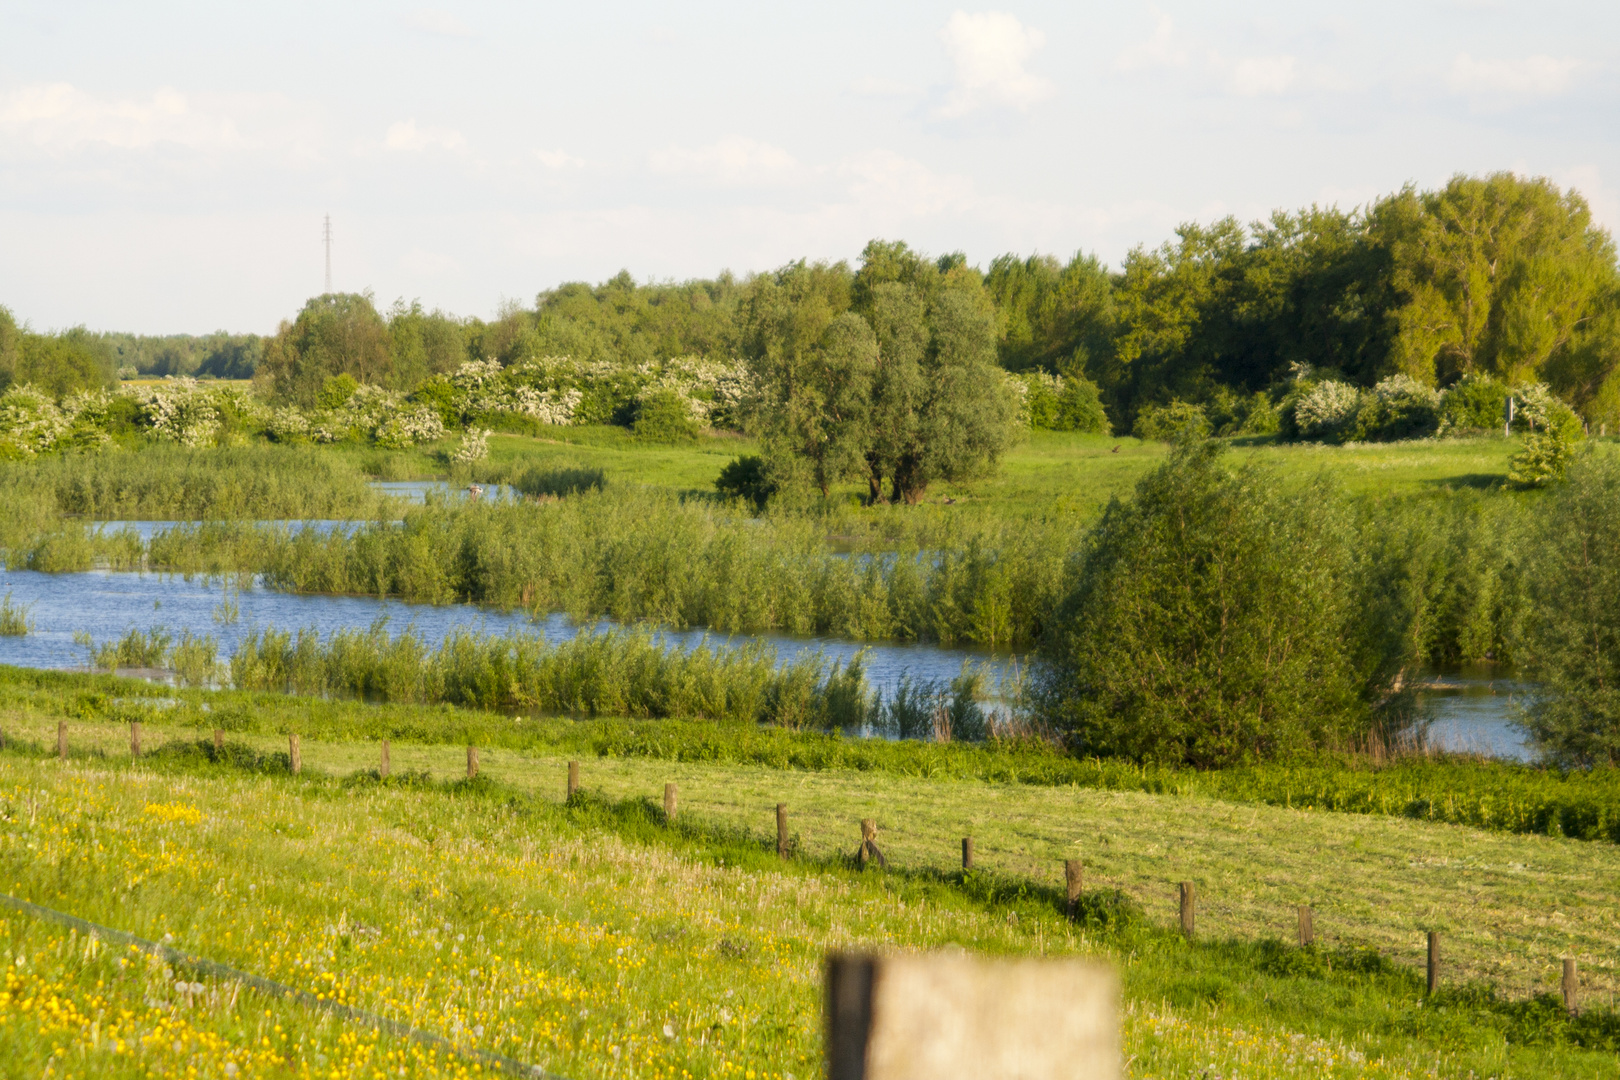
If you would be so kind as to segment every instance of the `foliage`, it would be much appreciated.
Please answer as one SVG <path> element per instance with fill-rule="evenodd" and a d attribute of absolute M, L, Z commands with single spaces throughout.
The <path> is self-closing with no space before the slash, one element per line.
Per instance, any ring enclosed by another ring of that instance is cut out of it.
<path fill-rule="evenodd" d="M 1140 483 L 1133 501 L 1111 505 L 1077 559 L 1064 598 L 1040 643 L 1037 710 L 1046 723 L 1063 732 L 1077 752 L 1208 766 L 1294 755 L 1316 748 L 1348 743 L 1371 729 L 1386 660 L 1360 619 L 1361 598 L 1349 525 L 1333 493 L 1318 484 L 1297 493 L 1283 491 L 1274 476 L 1252 466 L 1233 473 L 1220 464 L 1217 443 L 1187 443 Z"/>
<path fill-rule="evenodd" d="M 492 432 L 486 429 L 469 428 L 463 435 L 460 444 L 449 455 L 449 460 L 453 463 L 468 464 L 481 461 L 488 457 L 488 439 Z"/>
<path fill-rule="evenodd" d="M 1138 438 L 1165 441 L 1208 438 L 1212 434 L 1213 426 L 1202 406 L 1180 401 L 1172 401 L 1167 404 L 1144 406 L 1138 413 L 1132 433 Z"/>
<path fill-rule="evenodd" d="M 715 481 L 716 490 L 723 495 L 751 501 L 757 510 L 763 510 L 770 498 L 777 491 L 777 485 L 771 479 L 763 459 L 756 455 L 743 455 L 733 460 L 724 467 Z"/>
<path fill-rule="evenodd" d="M 1058 376 L 1035 370 L 1013 377 L 1010 385 L 1019 398 L 1021 419 L 1025 426 L 1039 430 L 1072 431 L 1094 434 L 1111 434 L 1111 428 L 1096 385 L 1082 375 Z"/>
<path fill-rule="evenodd" d="M 279 400 L 309 407 L 316 406 L 319 392 L 329 377 L 347 374 L 361 383 L 384 384 L 392 381 L 394 369 L 390 358 L 388 327 L 374 307 L 370 294 L 326 294 L 309 300 L 294 321 L 282 323 L 276 335 L 264 343 L 264 355 L 254 378 Z"/>
<path fill-rule="evenodd" d="M 30 634 L 34 627 L 29 606 L 13 604 L 12 593 L 8 590 L 0 604 L 0 636 L 20 637 Z"/>
<path fill-rule="evenodd" d="M 1362 392 L 1350 384 L 1330 379 L 1299 388 L 1299 392 L 1292 402 L 1292 426 L 1301 438 L 1322 441 L 1342 441 L 1356 434 L 1356 422 L 1362 410 L 1364 401 Z"/>
<path fill-rule="evenodd" d="M 1441 429 L 1442 433 L 1498 430 L 1506 423 L 1505 404 L 1510 389 L 1503 383 L 1488 375 L 1470 372 L 1448 389 L 1443 396 Z"/>
<path fill-rule="evenodd" d="M 647 394 L 638 401 L 632 431 L 638 439 L 655 443 L 674 443 L 695 441 L 700 433 L 699 423 L 686 399 L 676 391 L 669 389 L 660 389 Z"/>
<path fill-rule="evenodd" d="M 1588 456 L 1571 471 L 1569 481 L 1553 494 L 1538 520 L 1534 560 L 1527 584 L 1531 600 L 1525 647 L 1527 672 L 1541 681 L 1543 690 L 1530 707 L 1523 722 L 1534 742 L 1553 760 L 1582 766 L 1620 763 L 1620 614 L 1612 601 L 1620 589 L 1620 462 L 1611 456 Z"/>
<path fill-rule="evenodd" d="M 577 464 L 558 466 L 531 466 L 509 477 L 507 481 L 514 489 L 526 495 L 562 497 L 593 491 L 602 491 L 607 485 L 607 474 L 600 468 Z"/>
<path fill-rule="evenodd" d="M 1525 436 L 1522 450 L 1511 459 L 1508 480 L 1523 487 L 1541 487 L 1563 479 L 1575 457 L 1575 446 L 1572 436 L 1564 429 L 1533 431 Z"/>

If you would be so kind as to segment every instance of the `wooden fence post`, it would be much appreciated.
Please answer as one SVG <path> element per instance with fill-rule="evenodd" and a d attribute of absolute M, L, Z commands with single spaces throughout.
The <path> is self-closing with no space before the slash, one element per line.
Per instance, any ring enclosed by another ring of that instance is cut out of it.
<path fill-rule="evenodd" d="M 1572 958 L 1563 958 L 1562 965 L 1562 978 L 1561 987 L 1564 1005 L 1569 1014 L 1573 1015 L 1578 1012 L 1578 981 L 1576 960 Z"/>
<path fill-rule="evenodd" d="M 1426 991 L 1430 996 L 1438 990 L 1441 957 L 1440 952 L 1440 934 L 1436 931 L 1429 931 L 1427 935 L 1427 968 Z"/>
<path fill-rule="evenodd" d="M 784 859 L 788 857 L 789 853 L 788 818 L 787 807 L 786 803 L 777 803 L 776 808 L 777 852 L 778 856 Z"/>
<path fill-rule="evenodd" d="M 141 723 L 138 721 L 130 721 L 130 728 L 131 752 L 132 758 L 138 758 L 141 754 Z"/>
<path fill-rule="evenodd" d="M 876 843 L 876 824 L 874 819 L 862 819 L 860 824 L 862 837 L 861 845 L 857 852 L 857 862 L 861 869 L 865 869 L 869 861 L 875 859 L 879 866 L 886 868 L 886 859 L 881 852 Z"/>
<path fill-rule="evenodd" d="M 677 812 L 677 805 L 678 791 L 676 782 L 666 782 L 664 789 L 664 810 L 667 822 L 671 823 L 675 820 Z"/>
<path fill-rule="evenodd" d="M 289 736 L 289 748 L 290 772 L 295 775 L 301 773 L 301 759 L 300 736 L 292 732 Z"/>
<path fill-rule="evenodd" d="M 974 842 L 972 837 L 963 837 L 961 843 L 961 850 L 962 868 L 964 872 L 969 871 L 973 869 L 974 856 Z"/>
<path fill-rule="evenodd" d="M 1313 910 L 1307 905 L 1298 905 L 1298 930 L 1299 944 L 1301 948 L 1309 947 L 1314 944 Z"/>
<path fill-rule="evenodd" d="M 68 755 L 67 742 L 67 725 L 65 721 L 59 721 L 57 735 L 57 749 L 59 758 L 65 761 Z"/>
<path fill-rule="evenodd" d="M 216 761 L 222 756 L 224 736 L 222 729 L 214 729 L 213 734 L 213 743 Z"/>
<path fill-rule="evenodd" d="M 566 797 L 568 801 L 572 802 L 579 788 L 579 761 L 570 761 L 568 764 Z"/>
<path fill-rule="evenodd" d="M 383 740 L 381 743 L 379 765 L 379 777 L 386 779 L 391 775 L 390 744 L 388 740 Z"/>
<path fill-rule="evenodd" d="M 1083 885 L 1083 870 L 1081 860 L 1077 859 L 1065 860 L 1066 898 L 1066 914 L 1069 919 L 1073 920 L 1076 916 Z"/>
<path fill-rule="evenodd" d="M 1196 898 L 1195 887 L 1193 883 L 1184 881 L 1179 884 L 1179 910 L 1181 930 L 1186 937 L 1193 938 L 1195 931 L 1195 912 Z"/>
<path fill-rule="evenodd" d="M 469 744 L 467 748 L 467 779 L 473 779 L 477 777 L 479 770 L 479 761 L 478 748 L 474 744 Z"/>

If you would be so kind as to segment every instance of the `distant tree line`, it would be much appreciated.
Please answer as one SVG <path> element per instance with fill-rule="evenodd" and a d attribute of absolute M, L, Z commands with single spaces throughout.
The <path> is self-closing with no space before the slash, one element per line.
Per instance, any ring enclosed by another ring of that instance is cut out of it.
<path fill-rule="evenodd" d="M 975 342 L 987 327 L 993 362 L 1010 373 L 1071 377 L 1094 387 L 1112 430 L 1155 436 L 1192 424 L 1220 433 L 1250 432 L 1323 439 L 1408 437 L 1440 430 L 1441 403 L 1424 398 L 1470 379 L 1503 388 L 1539 384 L 1589 422 L 1620 425 L 1620 282 L 1613 242 L 1580 195 L 1545 180 L 1499 174 L 1455 178 L 1438 191 L 1407 188 L 1352 210 L 1312 207 L 1246 225 L 1233 218 L 1183 226 L 1163 246 L 1136 248 L 1113 270 L 1093 256 L 1003 255 L 980 270 L 955 253 L 926 259 L 900 242 L 872 241 L 857 265 L 796 263 L 773 272 L 675 283 L 637 283 L 626 271 L 597 286 L 574 282 L 539 293 L 533 306 L 509 305 L 492 320 L 464 319 L 400 302 L 381 312 L 369 294 L 322 295 L 263 342 L 243 336 L 140 338 L 129 335 L 34 335 L 64 340 L 62 360 L 70 369 L 257 377 L 284 399 L 311 402 L 324 379 L 338 374 L 404 391 L 473 359 L 507 365 L 545 356 L 632 366 L 688 357 L 747 362 L 758 370 L 803 376 L 823 334 L 844 335 L 834 352 L 865 349 L 833 326 L 845 314 L 857 316 L 890 352 L 912 347 L 914 338 L 882 326 L 900 300 L 879 295 L 885 283 L 909 289 L 927 334 L 921 365 L 958 355 L 957 310 L 973 312 Z M 818 435 L 801 425 L 797 438 L 827 450 L 818 469 L 844 468 L 852 453 L 839 422 Z M 894 407 L 886 372 L 873 374 L 871 410 Z M 4 361 L 34 372 L 58 346 L 33 343 L 28 358 Z M 1292 420 L 1297 399 L 1318 390 L 1303 426 Z M 906 464 L 875 463 L 889 484 Z M 1489 409 L 1477 403 L 1457 406 L 1470 416 Z"/>

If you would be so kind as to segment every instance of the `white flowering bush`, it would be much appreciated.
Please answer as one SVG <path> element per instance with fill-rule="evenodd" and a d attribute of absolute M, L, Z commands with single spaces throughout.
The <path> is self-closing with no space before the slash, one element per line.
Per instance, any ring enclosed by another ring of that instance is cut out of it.
<path fill-rule="evenodd" d="M 435 410 L 426 405 L 406 408 L 392 416 L 376 428 L 373 437 L 377 445 L 389 449 L 405 449 L 420 443 L 433 441 L 442 437 L 444 433 L 443 423 Z"/>
<path fill-rule="evenodd" d="M 28 385 L 10 387 L 0 398 L 0 453 L 13 457 L 25 457 L 49 451 L 69 428 L 72 420 L 49 396 Z"/>
<path fill-rule="evenodd" d="M 488 456 L 488 439 L 493 432 L 488 429 L 469 428 L 464 434 L 461 443 L 450 455 L 450 460 L 454 463 L 468 464 L 483 460 Z"/>
<path fill-rule="evenodd" d="M 220 425 L 220 414 L 210 391 L 201 387 L 195 379 L 184 377 L 167 379 L 161 384 L 133 389 L 132 396 L 136 399 L 144 425 L 158 438 L 193 448 L 210 445 Z"/>
<path fill-rule="evenodd" d="M 1351 384 L 1330 380 L 1316 384 L 1299 397 L 1294 405 L 1294 421 L 1301 438 L 1321 440 L 1338 437 L 1351 430 L 1363 403 L 1362 392 Z"/>

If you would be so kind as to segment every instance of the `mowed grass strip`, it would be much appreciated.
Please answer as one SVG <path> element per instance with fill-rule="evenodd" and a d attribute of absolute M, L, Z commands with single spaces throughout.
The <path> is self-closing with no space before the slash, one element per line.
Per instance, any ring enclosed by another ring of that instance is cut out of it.
<path fill-rule="evenodd" d="M 1423 1007 L 1418 980 L 1404 975 L 1266 973 L 1255 963 L 1278 952 L 1188 943 L 1150 930 L 1117 939 L 1064 922 L 1046 897 L 980 903 L 947 882 L 778 861 L 763 843 L 702 839 L 662 824 L 655 811 L 513 800 L 488 784 L 451 789 L 198 769 L 162 752 L 146 763 L 83 758 L 65 763 L 15 750 L 0 758 L 0 888 L 188 950 L 576 1077 L 717 1077 L 807 1079 L 819 1073 L 820 964 L 827 948 L 966 948 L 998 954 L 1107 956 L 1120 964 L 1127 985 L 1123 1025 L 1128 1074 L 1137 1077 L 1244 1077 L 1595 1076 L 1612 1074 L 1612 1054 L 1507 1042 L 1459 1001 Z M 368 1076 L 394 1071 L 397 1050 L 324 1016 L 269 1012 L 255 996 L 212 985 L 179 991 L 138 967 L 99 966 L 81 942 L 36 924 L 9 920 L 5 963 L 19 972 L 10 1008 L 0 1011 L 0 1056 L 20 1074 L 129 1076 L 186 1071 L 187 1075 Z M 468 1075 L 463 1062 L 410 1061 L 410 1075 Z"/>
<path fill-rule="evenodd" d="M 764 838 L 774 835 L 774 805 L 785 801 L 803 852 L 821 859 L 855 851 L 862 817 L 877 819 L 881 847 L 894 866 L 947 872 L 959 867 L 961 837 L 974 836 L 977 865 L 1053 887 L 1061 883 L 1064 859 L 1082 859 L 1088 888 L 1122 890 L 1156 923 L 1169 927 L 1177 919 L 1177 882 L 1193 881 L 1199 890 L 1199 933 L 1218 939 L 1293 941 L 1298 904 L 1314 908 L 1316 935 L 1328 945 L 1369 946 L 1398 965 L 1421 970 L 1427 930 L 1442 932 L 1446 981 L 1485 981 L 1507 997 L 1524 997 L 1557 990 L 1563 956 L 1578 958 L 1584 994 L 1591 1003 L 1611 1006 L 1620 987 L 1620 913 L 1611 902 L 1620 879 L 1620 848 L 1562 838 L 1497 833 L 1409 819 L 1315 812 L 1202 798 L 847 772 L 813 773 L 754 766 L 696 764 L 616 758 L 584 758 L 583 785 L 607 797 L 661 799 L 665 781 L 678 783 L 680 812 Z M 568 755 L 480 748 L 480 769 L 488 777 L 545 799 L 563 799 Z M 301 742 L 305 768 L 340 776 L 376 768 L 379 746 L 373 742 L 330 742 L 305 738 Z M 465 747 L 392 743 L 391 764 L 396 774 L 414 770 L 444 780 L 466 775 Z M 73 721 L 72 747 L 115 757 L 128 755 L 128 725 Z M 54 745 L 55 723 L 17 717 L 6 726 L 41 745 Z M 146 724 L 143 739 L 149 749 L 167 742 L 196 743 L 198 731 Z M 286 752 L 286 737 L 230 735 L 266 753 Z"/>

